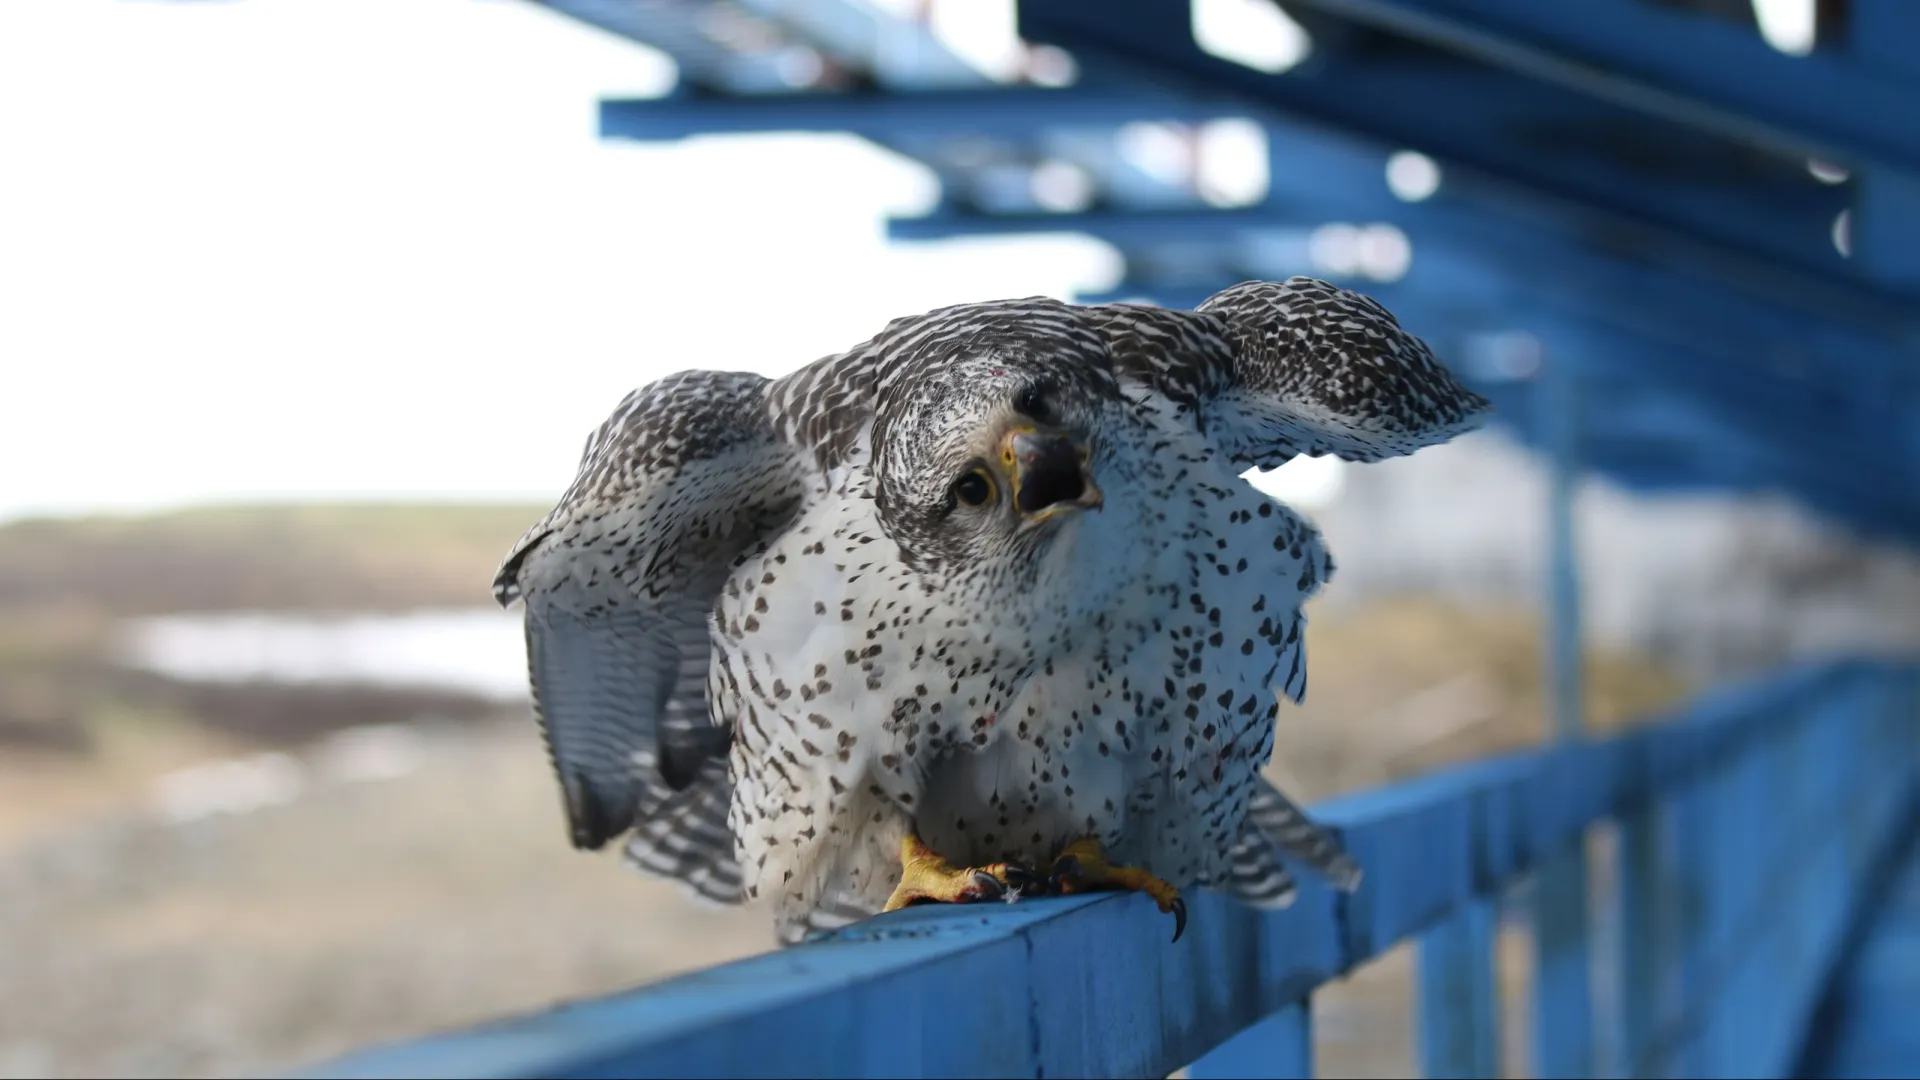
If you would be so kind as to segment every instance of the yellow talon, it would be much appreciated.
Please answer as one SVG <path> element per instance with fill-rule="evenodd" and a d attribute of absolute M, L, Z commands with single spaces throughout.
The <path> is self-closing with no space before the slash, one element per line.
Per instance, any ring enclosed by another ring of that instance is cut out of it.
<path fill-rule="evenodd" d="M 1030 872 L 1006 863 L 996 863 L 981 867 L 956 869 L 910 832 L 901 842 L 902 875 L 900 882 L 884 906 L 883 911 L 895 911 L 917 902 L 968 903 L 1002 898 L 1011 893 L 1017 896 L 1032 883 L 1033 876 Z"/>
<path fill-rule="evenodd" d="M 1186 905 L 1174 886 L 1143 869 L 1112 865 L 1106 861 L 1100 842 L 1094 838 L 1083 838 L 1068 845 L 1057 857 L 1053 865 L 1052 880 L 1058 892 L 1064 895 L 1100 890 L 1118 890 L 1144 893 L 1155 900 L 1161 911 L 1175 915 L 1176 927 L 1173 940 L 1177 941 L 1183 933 L 1186 923 Z"/>

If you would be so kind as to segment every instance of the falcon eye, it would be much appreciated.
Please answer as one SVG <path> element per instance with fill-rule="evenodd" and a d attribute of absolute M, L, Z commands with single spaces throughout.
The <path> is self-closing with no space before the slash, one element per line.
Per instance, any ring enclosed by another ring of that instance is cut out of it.
<path fill-rule="evenodd" d="M 979 507 L 993 498 L 995 486 L 991 476 L 984 468 L 976 467 L 955 481 L 952 487 L 952 495 L 960 503 L 970 507 Z"/>

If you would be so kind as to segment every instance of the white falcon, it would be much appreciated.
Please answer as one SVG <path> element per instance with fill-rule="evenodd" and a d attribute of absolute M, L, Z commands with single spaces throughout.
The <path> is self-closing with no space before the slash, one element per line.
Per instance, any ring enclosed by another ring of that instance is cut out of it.
<path fill-rule="evenodd" d="M 1370 462 L 1445 441 L 1482 424 L 1490 404 L 1461 384 L 1376 301 L 1314 279 L 1235 285 L 1190 312 L 1135 305 L 1077 306 L 1040 298 L 960 305 L 897 320 L 868 342 L 773 381 L 749 373 L 680 372 L 633 392 L 587 442 L 577 477 L 553 511 L 514 546 L 494 585 L 501 604 L 523 599 L 534 704 L 563 790 L 575 846 L 594 849 L 623 834 L 631 861 L 722 903 L 769 897 L 781 941 L 917 901 L 950 902 L 1107 888 L 1142 890 L 1185 924 L 1180 888 L 1212 886 L 1264 907 L 1286 904 L 1294 893 L 1283 852 L 1351 889 L 1360 872 L 1337 843 L 1259 775 L 1271 752 L 1279 693 L 1298 702 L 1306 687 L 1302 603 L 1329 579 L 1333 566 L 1313 526 L 1240 478 L 1305 453 Z"/>

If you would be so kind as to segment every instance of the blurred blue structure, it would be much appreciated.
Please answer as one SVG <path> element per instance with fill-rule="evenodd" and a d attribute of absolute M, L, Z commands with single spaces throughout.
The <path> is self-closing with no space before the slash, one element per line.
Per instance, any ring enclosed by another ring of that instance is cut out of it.
<path fill-rule="evenodd" d="M 1309 882 L 1291 909 L 1264 915 L 1210 893 L 1196 894 L 1187 936 L 1168 945 L 1163 916 L 1143 897 L 1113 896 L 904 911 L 850 927 L 828 939 L 536 1016 L 348 1057 L 307 1074 L 334 1077 L 1163 1076 L 1190 1062 L 1192 1077 L 1310 1077 L 1310 991 L 1409 937 L 1420 937 L 1420 1063 L 1427 1077 L 1500 1076 L 1492 962 L 1493 898 L 1527 872 L 1567 857 L 1596 820 L 1617 820 L 1619 950 L 1610 1024 L 1595 1031 L 1586 982 L 1588 936 L 1538 937 L 1539 1030 L 1559 1037 L 1540 1046 L 1534 1076 L 1909 1076 L 1920 1055 L 1913 959 L 1920 921 L 1913 842 L 1920 670 L 1857 661 L 1809 668 L 1716 695 L 1681 717 L 1598 742 L 1575 736 L 1552 748 L 1473 764 L 1316 807 L 1368 868 L 1368 881 L 1350 898 Z M 1818 1029 L 1809 1024 L 1836 969 L 1868 1008 Z M 1871 920 L 1888 868 L 1902 867 L 1899 919 Z M 1850 939 L 1870 926 L 1863 953 Z M 1811 1031 L 1815 1064 L 1802 1067 Z"/>
<path fill-rule="evenodd" d="M 992 78 L 954 56 L 919 18 L 851 0 L 544 0 L 550 7 L 663 50 L 680 66 L 679 86 L 665 99 L 603 102 L 604 136 L 656 140 L 723 132 L 852 131 L 926 164 L 942 182 L 940 205 L 890 228 L 901 241 L 1034 232 L 1090 233 L 1121 252 L 1126 276 L 1109 295 L 1187 306 L 1233 281 L 1310 273 L 1376 295 L 1499 406 L 1502 424 L 1553 462 L 1549 572 L 1555 747 L 1450 771 L 1317 809 L 1344 829 L 1371 876 L 1351 899 L 1311 891 L 1289 912 L 1265 917 L 1207 898 L 1179 946 L 1166 946 L 1145 902 L 1112 898 L 890 915 L 814 945 L 676 980 L 635 994 L 335 1063 L 323 1075 L 1161 1075 L 1191 1061 L 1194 1076 L 1310 1076 L 1310 991 L 1407 936 L 1422 938 L 1420 1057 L 1429 1077 L 1499 1074 L 1490 948 L 1501 892 L 1529 879 L 1536 953 L 1535 1076 L 1912 1075 L 1920 1072 L 1920 1016 L 1919 669 L 1858 660 L 1810 668 L 1723 693 L 1669 723 L 1603 742 L 1579 734 L 1577 580 L 1570 493 L 1581 469 L 1637 488 L 1783 491 L 1862 534 L 1920 543 L 1920 5 L 1906 0 L 1818 0 L 1814 48 L 1794 57 L 1765 43 L 1744 0 L 1291 0 L 1271 5 L 1312 43 L 1305 57 L 1233 57 L 1195 31 L 1202 0 L 1018 0 L 1021 62 Z M 1595 980 L 1584 837 L 1596 822 L 1616 823 L 1618 952 Z M 1264 140 L 1264 190 L 1210 187 L 1204 157 L 1223 120 Z"/>

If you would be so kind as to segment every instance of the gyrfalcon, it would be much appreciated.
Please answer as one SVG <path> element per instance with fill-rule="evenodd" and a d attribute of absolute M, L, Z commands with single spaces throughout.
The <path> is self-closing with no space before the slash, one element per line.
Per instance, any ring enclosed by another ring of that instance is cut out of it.
<path fill-rule="evenodd" d="M 1306 454 L 1366 462 L 1410 453 L 1480 426 L 1491 409 L 1374 300 L 1314 279 L 1237 284 L 1188 312 L 1134 304 L 1079 306 L 1042 298 L 963 304 L 893 321 L 870 341 L 773 381 L 748 373 L 681 371 L 633 392 L 587 441 L 576 478 L 553 511 L 514 545 L 493 586 L 503 606 L 522 599 L 534 706 L 564 794 L 574 845 L 594 850 L 625 833 L 629 860 L 722 903 L 769 897 L 781 942 L 915 901 L 953 902 L 1105 888 L 1141 890 L 1185 924 L 1180 888 L 1214 887 L 1261 906 L 1285 905 L 1295 892 L 1282 852 L 1351 889 L 1360 873 L 1336 840 L 1259 775 L 1271 753 L 1279 693 L 1299 702 L 1306 688 L 1302 606 L 1334 570 L 1316 528 L 1241 477 Z"/>

